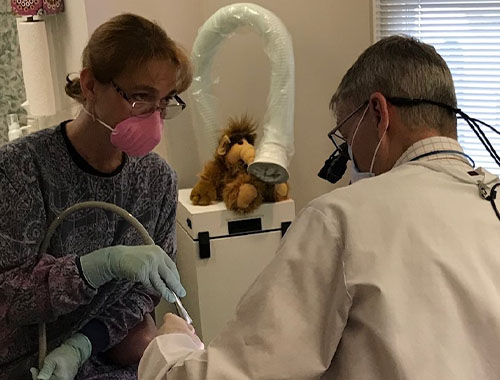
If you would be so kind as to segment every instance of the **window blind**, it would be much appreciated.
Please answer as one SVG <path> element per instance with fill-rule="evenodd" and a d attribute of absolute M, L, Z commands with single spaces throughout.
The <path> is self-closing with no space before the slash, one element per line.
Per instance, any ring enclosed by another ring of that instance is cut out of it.
<path fill-rule="evenodd" d="M 500 130 L 500 1 L 420 0 L 374 0 L 374 33 L 376 40 L 395 34 L 404 34 L 413 36 L 424 42 L 434 46 L 447 63 L 452 73 L 456 89 L 458 106 L 471 117 L 479 119 Z M 477 166 L 481 166 L 496 174 L 500 174 L 500 168 L 496 165 L 474 133 L 464 121 L 458 119 L 458 139 L 467 154 L 473 158 Z M 482 127 L 493 146 L 500 154 L 500 136 L 487 128 Z"/>

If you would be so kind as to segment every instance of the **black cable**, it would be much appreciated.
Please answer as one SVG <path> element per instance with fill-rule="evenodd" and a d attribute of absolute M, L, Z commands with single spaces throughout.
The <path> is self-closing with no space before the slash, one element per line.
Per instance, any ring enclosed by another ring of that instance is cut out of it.
<path fill-rule="evenodd" d="M 500 166 L 500 156 L 478 124 L 479 123 L 489 128 L 494 132 L 500 135 L 500 131 L 499 131 L 490 125 L 477 119 L 472 118 L 460 109 L 447 104 L 427 99 L 417 98 L 409 99 L 411 98 L 393 97 L 385 97 L 389 102 L 397 106 L 411 106 L 423 104 L 429 104 L 437 106 L 459 115 L 460 118 L 464 119 L 469 126 L 498 166 Z"/>
<path fill-rule="evenodd" d="M 500 187 L 500 183 L 498 183 L 493 186 L 487 199 L 488 200 L 489 200 L 495 212 L 498 219 L 500 220 L 500 213 L 496 205 L 495 201 L 497 192 L 496 193 L 496 189 L 499 185 Z"/>
<path fill-rule="evenodd" d="M 487 137 L 478 125 L 473 122 L 466 114 L 460 111 L 460 114 L 462 117 L 473 131 L 486 149 L 497 165 L 500 166 L 500 157 L 490 142 Z"/>
<path fill-rule="evenodd" d="M 494 132 L 500 135 L 500 131 L 495 128 L 492 126 L 478 119 L 472 118 L 470 119 L 474 121 L 474 122 L 479 123 L 489 128 Z"/>
<path fill-rule="evenodd" d="M 466 121 L 476 134 L 480 140 L 483 144 L 490 155 L 494 160 L 496 164 L 500 166 L 500 157 L 491 143 L 488 139 L 484 132 L 482 131 L 480 127 L 469 118 L 466 119 Z M 479 137 L 479 133 L 483 137 L 481 138 Z"/>

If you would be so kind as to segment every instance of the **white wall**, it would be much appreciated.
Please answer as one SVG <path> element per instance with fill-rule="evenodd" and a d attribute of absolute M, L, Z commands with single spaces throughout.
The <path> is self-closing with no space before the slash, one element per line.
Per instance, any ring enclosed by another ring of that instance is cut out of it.
<path fill-rule="evenodd" d="M 296 152 L 290 169 L 292 194 L 299 209 L 315 197 L 334 188 L 316 176 L 324 161 L 332 151 L 332 146 L 326 136 L 333 123 L 328 107 L 329 100 L 344 73 L 371 41 L 371 23 L 370 0 L 312 0 L 307 2 L 291 0 L 255 0 L 256 3 L 274 12 L 286 25 L 293 39 L 296 66 L 295 127 Z M 58 71 L 60 75 L 79 70 L 81 52 L 88 35 L 100 24 L 118 13 L 132 12 L 157 21 L 173 39 L 179 42 L 190 52 L 198 29 L 207 18 L 220 7 L 235 2 L 224 0 L 72 0 L 66 2 L 66 13 L 58 16 L 60 34 L 64 52 L 61 66 L 67 70 Z M 215 89 L 220 101 L 219 115 L 221 120 L 247 112 L 260 121 L 265 110 L 267 93 L 269 86 L 269 64 L 258 39 L 253 33 L 245 32 L 235 36 L 223 45 L 215 61 L 213 75 L 221 80 Z M 168 122 L 164 139 L 157 149 L 178 172 L 180 187 L 191 187 L 196 181 L 196 174 L 201 168 L 195 148 L 194 133 L 190 114 L 186 111 L 180 117 Z"/>

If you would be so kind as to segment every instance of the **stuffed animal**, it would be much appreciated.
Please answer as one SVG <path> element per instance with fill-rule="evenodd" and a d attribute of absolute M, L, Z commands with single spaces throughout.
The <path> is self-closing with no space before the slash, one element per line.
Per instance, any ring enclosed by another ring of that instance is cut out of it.
<path fill-rule="evenodd" d="M 190 198 L 194 205 L 208 205 L 215 201 L 224 201 L 227 208 L 241 214 L 248 213 L 256 209 L 264 202 L 274 202 L 288 199 L 289 187 L 287 183 L 275 184 L 266 183 L 247 172 L 247 168 L 255 159 L 256 124 L 247 115 L 239 119 L 230 119 L 227 128 L 223 131 L 213 160 L 206 163 L 199 177 L 198 183 L 193 187 Z"/>

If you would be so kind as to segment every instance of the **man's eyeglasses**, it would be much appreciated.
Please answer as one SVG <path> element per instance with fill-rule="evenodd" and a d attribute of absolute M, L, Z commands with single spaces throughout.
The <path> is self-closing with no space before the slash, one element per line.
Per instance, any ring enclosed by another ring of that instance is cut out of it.
<path fill-rule="evenodd" d="M 121 96 L 131 105 L 131 112 L 133 116 L 142 117 L 148 117 L 158 110 L 160 111 L 160 115 L 162 119 L 172 119 L 178 115 L 186 108 L 186 104 L 178 95 L 174 95 L 172 98 L 162 99 L 158 102 L 152 101 L 134 100 L 111 79 L 111 84 L 116 91 Z"/>
<path fill-rule="evenodd" d="M 334 151 L 326 161 L 323 167 L 318 174 L 319 177 L 332 183 L 336 183 L 341 179 L 345 172 L 347 167 L 347 163 L 350 158 L 348 151 L 347 138 L 339 131 L 346 123 L 349 120 L 358 112 L 363 108 L 367 106 L 368 101 L 366 101 L 360 105 L 332 129 L 328 134 L 329 139 L 331 140 L 335 147 Z M 335 138 L 336 136 L 342 143 L 338 144 Z"/>
<path fill-rule="evenodd" d="M 341 132 L 341 128 L 358 112 L 363 108 L 367 106 L 368 102 L 369 101 L 365 101 L 365 102 L 361 104 L 357 107 L 347 116 L 340 122 L 336 124 L 336 125 L 328 134 L 329 139 L 330 139 L 336 148 L 340 148 L 336 141 L 334 137 L 336 137 L 342 141 L 343 142 L 347 142 L 347 140 Z"/>

